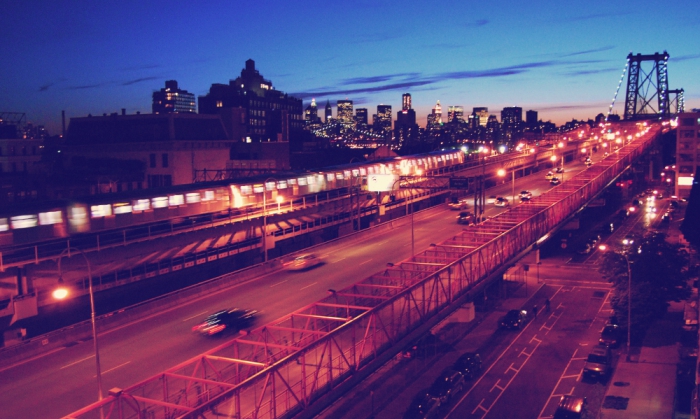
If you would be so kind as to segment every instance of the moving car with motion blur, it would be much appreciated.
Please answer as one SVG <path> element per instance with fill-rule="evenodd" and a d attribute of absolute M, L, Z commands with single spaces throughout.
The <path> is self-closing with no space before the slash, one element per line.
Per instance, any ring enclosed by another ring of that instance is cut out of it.
<path fill-rule="evenodd" d="M 456 201 L 450 202 L 448 203 L 448 207 L 452 210 L 463 210 L 468 208 L 468 203 L 466 199 L 462 199 Z"/>
<path fill-rule="evenodd" d="M 558 177 L 554 177 L 550 179 L 550 184 L 555 186 L 560 184 L 561 182 L 561 181 Z"/>
<path fill-rule="evenodd" d="M 504 197 L 496 197 L 494 201 L 494 205 L 498 207 L 505 207 L 509 205 L 510 204 L 508 199 Z"/>
<path fill-rule="evenodd" d="M 519 195 L 520 200 L 522 201 L 526 201 L 531 199 L 532 197 L 532 192 L 528 190 L 522 190 Z"/>
<path fill-rule="evenodd" d="M 296 257 L 290 261 L 283 264 L 284 268 L 291 271 L 298 271 L 310 269 L 323 263 L 323 260 L 318 256 L 312 253 L 300 255 Z"/>
<path fill-rule="evenodd" d="M 468 225 L 474 222 L 474 216 L 471 212 L 467 211 L 462 211 L 457 217 L 457 223 L 459 224 L 463 224 Z"/>
<path fill-rule="evenodd" d="M 226 332 L 234 333 L 251 326 L 254 322 L 258 311 L 245 309 L 234 308 L 219 311 L 210 315 L 201 323 L 194 326 L 192 331 L 205 336 L 211 336 L 220 335 Z"/>

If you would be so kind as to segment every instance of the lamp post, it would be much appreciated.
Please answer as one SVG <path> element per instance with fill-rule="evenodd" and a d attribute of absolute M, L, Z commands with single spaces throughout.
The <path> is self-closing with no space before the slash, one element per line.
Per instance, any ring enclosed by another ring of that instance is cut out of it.
<path fill-rule="evenodd" d="M 631 345 L 631 291 L 632 293 L 631 284 L 631 264 L 627 252 L 623 251 L 615 251 L 615 253 L 621 256 L 625 259 L 627 271 L 628 287 L 627 291 L 628 293 L 628 305 L 627 328 L 627 352 L 626 359 L 628 363 L 630 361 Z M 624 239 L 622 243 L 624 246 L 628 246 L 632 244 L 634 240 L 628 239 Z M 599 249 L 603 251 L 607 250 L 607 245 L 600 245 Z"/>
<path fill-rule="evenodd" d="M 264 263 L 268 262 L 268 256 L 266 239 L 267 223 L 267 213 L 266 198 L 267 184 L 269 180 L 274 181 L 276 180 L 272 178 L 267 178 L 263 183 L 263 222 L 262 241 L 263 249 Z M 278 209 L 279 207 L 279 201 L 278 203 Z"/>
<path fill-rule="evenodd" d="M 87 265 L 88 275 L 89 293 L 91 313 L 91 319 L 93 339 L 93 344 L 95 356 L 96 368 L 96 373 L 98 389 L 98 401 L 102 401 L 103 397 L 101 371 L 99 352 L 98 337 L 96 329 L 95 312 L 94 295 L 92 283 L 91 266 L 89 260 L 82 250 L 71 247 L 64 249 L 58 257 L 58 265 L 59 281 L 58 279 L 59 286 L 53 291 L 52 296 L 56 299 L 61 300 L 66 298 L 69 293 L 67 289 L 63 284 L 61 265 L 61 258 L 71 251 L 76 251 L 83 256 Z"/>

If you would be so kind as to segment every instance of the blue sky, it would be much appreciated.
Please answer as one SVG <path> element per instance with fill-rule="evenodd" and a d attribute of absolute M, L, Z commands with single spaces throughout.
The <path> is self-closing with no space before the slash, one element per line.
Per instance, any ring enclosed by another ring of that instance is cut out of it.
<path fill-rule="evenodd" d="M 150 113 L 152 92 L 163 87 L 165 80 L 176 79 L 181 87 L 199 96 L 207 93 L 211 83 L 225 83 L 237 77 L 249 57 L 255 60 L 257 69 L 280 90 L 303 97 L 305 105 L 315 96 L 319 105 L 347 98 L 375 114 L 378 103 L 400 108 L 402 93 L 411 92 L 420 125 L 425 125 L 426 115 L 438 99 L 444 107 L 461 104 L 467 112 L 480 105 L 499 115 L 505 105 L 537 110 L 541 119 L 560 124 L 573 118 L 586 119 L 608 110 L 629 53 L 650 54 L 666 50 L 670 55 L 668 69 L 670 89 L 685 88 L 686 109 L 700 107 L 700 0 L 684 0 L 666 3 L 646 1 L 508 1 L 478 2 L 456 1 L 390 1 L 302 2 L 259 0 L 255 2 L 223 1 L 24 1 L 5 2 L 0 19 L 0 57 L 0 111 L 25 112 L 29 122 L 46 125 L 52 134 L 60 132 L 61 109 L 66 111 L 67 118 L 115 112 Z M 626 77 L 614 109 L 623 114 Z"/>

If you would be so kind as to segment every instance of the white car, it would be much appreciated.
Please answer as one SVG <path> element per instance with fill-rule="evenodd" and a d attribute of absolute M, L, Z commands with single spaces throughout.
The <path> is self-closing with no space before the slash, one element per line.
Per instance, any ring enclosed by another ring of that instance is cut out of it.
<path fill-rule="evenodd" d="M 322 258 L 310 253 L 297 256 L 292 260 L 288 262 L 283 264 L 284 268 L 288 270 L 295 271 L 299 271 L 309 269 L 313 267 L 317 266 L 323 263 Z"/>
<path fill-rule="evenodd" d="M 532 198 L 532 194 L 531 191 L 527 190 L 522 190 L 519 195 L 519 196 L 522 202 L 523 201 L 529 200 Z"/>
<path fill-rule="evenodd" d="M 551 171 L 550 171 L 545 175 L 545 179 L 550 180 L 554 177 L 554 173 Z"/>
<path fill-rule="evenodd" d="M 508 199 L 504 197 L 497 197 L 494 201 L 494 205 L 500 207 L 505 207 L 509 205 L 510 204 Z"/>

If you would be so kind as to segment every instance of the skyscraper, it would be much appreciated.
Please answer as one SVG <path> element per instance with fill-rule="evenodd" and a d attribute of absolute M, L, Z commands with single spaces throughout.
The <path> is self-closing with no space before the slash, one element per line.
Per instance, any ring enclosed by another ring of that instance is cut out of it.
<path fill-rule="evenodd" d="M 534 110 L 530 110 L 526 111 L 526 123 L 531 126 L 536 125 L 538 121 L 538 112 Z"/>
<path fill-rule="evenodd" d="M 463 107 L 461 106 L 449 106 L 448 111 L 448 122 L 462 122 L 464 121 L 463 112 Z"/>
<path fill-rule="evenodd" d="M 304 116 L 303 105 L 301 100 L 274 89 L 271 81 L 267 80 L 256 70 L 254 60 L 248 59 L 239 77 L 234 80 L 230 80 L 228 84 L 212 84 L 208 93 L 198 97 L 200 114 L 220 114 L 225 121 L 227 130 L 232 133 L 236 131 L 235 140 L 249 142 L 288 142 L 291 137 L 300 138 L 304 123 Z M 239 134 L 242 128 L 244 132 Z"/>
<path fill-rule="evenodd" d="M 406 111 L 412 108 L 412 102 L 410 93 L 404 93 L 402 96 L 402 110 Z"/>
<path fill-rule="evenodd" d="M 342 124 L 342 132 L 346 131 L 354 127 L 353 108 L 353 102 L 350 100 L 344 99 L 346 100 L 337 100 L 337 117 L 338 121 Z"/>
<path fill-rule="evenodd" d="M 309 124 L 316 123 L 319 118 L 318 117 L 318 110 L 317 105 L 314 98 L 313 97 L 311 102 L 307 108 L 305 109 L 304 118 L 307 125 Z"/>
<path fill-rule="evenodd" d="M 511 125 L 518 124 L 522 122 L 522 108 L 518 107 L 505 107 L 501 112 L 501 123 L 505 125 Z"/>
<path fill-rule="evenodd" d="M 325 106 L 325 119 L 324 121 L 325 123 L 329 123 L 333 118 L 332 113 L 332 107 L 330 104 L 329 100 L 327 100 L 327 102 Z"/>
<path fill-rule="evenodd" d="M 473 109 L 473 113 L 479 117 L 479 123 L 480 125 L 485 127 L 488 121 L 489 114 L 488 112 L 488 108 L 486 107 L 474 107 Z"/>
<path fill-rule="evenodd" d="M 427 129 L 433 129 L 438 128 L 442 123 L 442 114 L 441 107 L 439 99 L 435 106 L 432 110 L 431 114 L 428 115 L 427 120 Z"/>
<path fill-rule="evenodd" d="M 196 113 L 195 96 L 194 94 L 178 88 L 178 84 L 176 80 L 169 80 L 165 82 L 165 87 L 157 91 L 153 92 L 152 99 L 152 111 L 154 114 L 173 113 Z"/>
<path fill-rule="evenodd" d="M 374 131 L 388 137 L 390 135 L 392 128 L 392 109 L 391 105 L 377 105 L 377 114 L 375 114 L 373 119 Z"/>
<path fill-rule="evenodd" d="M 365 129 L 368 124 L 368 112 L 367 108 L 357 108 L 355 112 L 355 121 L 358 126 L 362 126 Z"/>

